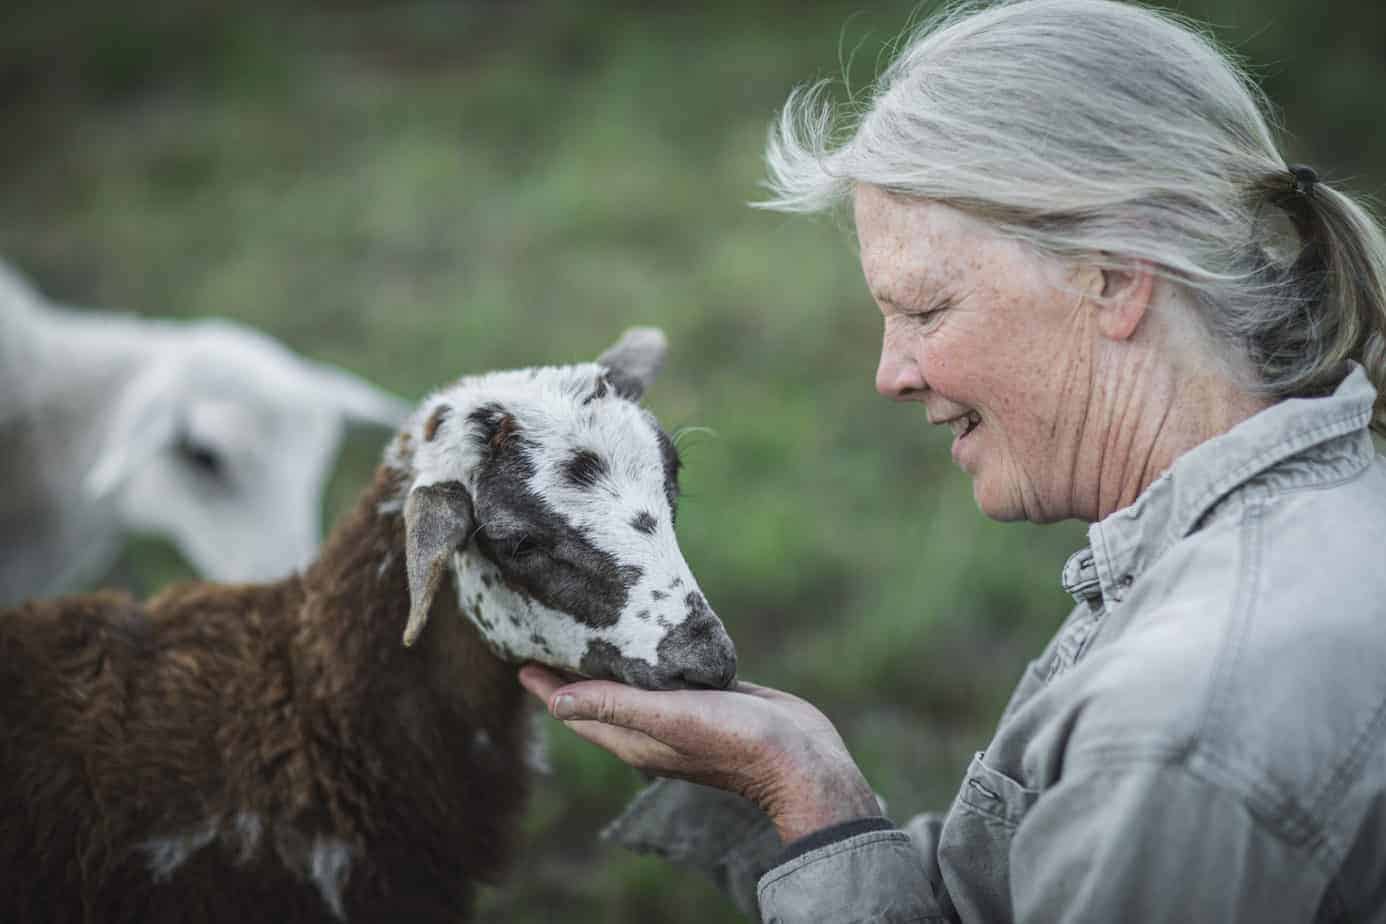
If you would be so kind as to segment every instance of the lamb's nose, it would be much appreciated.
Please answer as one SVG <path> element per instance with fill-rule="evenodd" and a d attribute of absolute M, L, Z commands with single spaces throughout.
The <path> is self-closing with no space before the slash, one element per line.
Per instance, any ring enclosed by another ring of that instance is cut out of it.
<path fill-rule="evenodd" d="M 704 687 L 716 689 L 728 689 L 734 681 L 736 674 L 736 655 L 728 643 L 727 653 L 686 669 L 682 673 L 682 679 L 688 687 Z"/>
<path fill-rule="evenodd" d="M 725 689 L 734 682 L 736 671 L 736 655 L 734 645 L 720 621 L 707 605 L 701 594 L 693 592 L 686 599 L 689 609 L 687 621 L 677 629 L 680 668 L 679 674 L 687 685 Z"/>

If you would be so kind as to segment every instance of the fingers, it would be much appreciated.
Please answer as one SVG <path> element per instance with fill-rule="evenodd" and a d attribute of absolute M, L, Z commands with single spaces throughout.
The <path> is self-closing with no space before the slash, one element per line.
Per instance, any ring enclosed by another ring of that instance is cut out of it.
<path fill-rule="evenodd" d="M 523 687 L 546 704 L 558 718 L 555 693 L 567 687 L 572 689 L 562 695 L 565 699 L 563 711 L 571 707 L 580 718 L 567 718 L 563 723 L 580 737 L 607 750 L 624 762 L 639 769 L 661 772 L 676 767 L 678 755 L 673 749 L 638 729 L 623 727 L 621 719 L 630 720 L 630 711 L 617 702 L 618 691 L 625 688 L 618 684 L 592 681 L 570 684 L 553 672 L 539 665 L 529 664 L 520 668 L 519 679 Z"/>
<path fill-rule="evenodd" d="M 563 720 L 589 720 L 627 728 L 658 730 L 668 711 L 668 700 L 677 694 L 647 691 L 609 681 L 584 681 L 559 687 L 549 699 L 550 712 L 556 718 Z"/>
<path fill-rule="evenodd" d="M 554 717 L 561 720 L 591 720 L 624 727 L 648 728 L 659 723 L 672 703 L 664 702 L 665 698 L 679 695 L 675 693 L 647 691 L 610 681 L 588 681 L 568 682 L 553 672 L 537 664 L 526 664 L 519 671 L 519 681 L 524 688 L 544 703 Z"/>
<path fill-rule="evenodd" d="M 776 689 L 760 685 L 744 680 L 738 679 L 731 691 L 767 699 L 776 699 L 781 700 L 799 698 L 792 695 Z"/>
<path fill-rule="evenodd" d="M 571 720 L 564 724 L 581 738 L 606 750 L 625 763 L 637 769 L 658 773 L 666 773 L 678 769 L 681 763 L 680 755 L 675 750 L 642 732 L 593 721 Z"/>
<path fill-rule="evenodd" d="M 547 706 L 554 692 L 566 682 L 554 672 L 538 664 L 528 663 L 521 667 L 518 674 L 520 684 L 540 701 Z"/>

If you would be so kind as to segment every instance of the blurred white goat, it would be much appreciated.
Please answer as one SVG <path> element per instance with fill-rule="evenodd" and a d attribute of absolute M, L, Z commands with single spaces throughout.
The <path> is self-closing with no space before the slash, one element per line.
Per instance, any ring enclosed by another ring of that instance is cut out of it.
<path fill-rule="evenodd" d="M 171 540 L 195 569 L 217 581 L 261 581 L 280 577 L 312 560 L 320 538 L 321 496 L 348 419 L 394 428 L 412 407 L 346 371 L 304 359 L 266 335 L 223 319 L 180 322 L 66 309 L 51 304 L 14 270 L 0 262 L 0 605 L 66 591 L 107 573 L 129 531 L 152 532 Z"/>

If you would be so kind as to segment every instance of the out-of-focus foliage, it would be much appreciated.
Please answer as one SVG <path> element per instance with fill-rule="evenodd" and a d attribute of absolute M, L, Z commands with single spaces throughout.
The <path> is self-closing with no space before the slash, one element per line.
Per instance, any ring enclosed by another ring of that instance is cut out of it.
<path fill-rule="evenodd" d="M 463 2 L 269 4 L 109 4 L 94 1 L 7 9 L 0 17 L 0 252 L 28 270 L 51 295 L 73 303 L 176 316 L 228 315 L 256 324 L 309 355 L 346 365 L 411 398 L 465 371 L 590 358 L 627 324 L 661 324 L 673 343 L 666 374 L 647 401 L 670 428 L 692 428 L 679 439 L 686 466 L 680 525 L 686 555 L 738 643 L 744 675 L 806 694 L 832 715 L 897 818 L 948 802 L 970 752 L 982 746 L 1015 677 L 1068 610 L 1056 574 L 1084 534 L 1077 523 L 1044 528 L 988 523 L 918 407 L 888 405 L 871 390 L 879 322 L 858 275 L 849 230 L 830 219 L 797 219 L 754 211 L 766 126 L 794 83 L 825 76 L 867 83 L 895 35 L 919 12 L 912 3 L 602 4 Z M 1286 114 L 1292 156 L 1369 192 L 1386 176 L 1386 5 L 1298 0 L 1204 0 L 1181 5 L 1248 58 Z M 538 782 L 520 865 L 482 904 L 487 920 L 709 922 L 736 918 L 731 906 L 695 877 L 599 845 L 595 834 L 640 782 L 616 761 L 551 727 L 554 775 Z M 340 514 L 369 475 L 384 436 L 355 437 L 332 485 L 328 518 Z M 167 548 L 138 541 L 126 552 L 122 576 L 147 592 L 188 570 Z"/>

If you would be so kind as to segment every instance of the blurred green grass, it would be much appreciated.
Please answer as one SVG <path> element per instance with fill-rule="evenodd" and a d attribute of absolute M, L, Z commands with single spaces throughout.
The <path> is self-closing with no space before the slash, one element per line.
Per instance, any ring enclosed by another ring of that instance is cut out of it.
<path fill-rule="evenodd" d="M 463 372 L 591 358 L 627 324 L 660 324 L 673 344 L 665 375 L 646 400 L 679 439 L 686 465 L 679 526 L 686 557 L 738 643 L 744 675 L 805 694 L 832 715 L 897 819 L 948 802 L 970 753 L 981 746 L 1015 678 L 1068 610 L 1057 570 L 1084 536 L 1078 523 L 1042 528 L 986 522 L 918 409 L 890 406 L 871 389 L 879 322 L 858 275 L 849 230 L 830 218 L 797 219 L 754 211 L 766 127 L 791 86 L 821 76 L 868 81 L 886 46 L 917 11 L 912 4 L 766 4 L 320 3 L 289 10 L 264 2 L 232 8 L 200 0 L 176 6 L 17 6 L 0 15 L 0 92 L 5 130 L 0 152 L 0 252 L 34 275 L 48 294 L 71 303 L 175 316 L 228 315 L 257 325 L 311 356 L 343 364 L 412 399 Z M 550 728 L 554 773 L 537 784 L 519 867 L 482 901 L 487 921 L 735 921 L 732 907 L 697 877 L 603 847 L 594 836 L 640 782 L 616 761 Z M 1294 156 L 1367 189 L 1381 180 L 1386 130 L 1376 99 L 1386 80 L 1386 11 L 1371 3 L 1213 0 L 1183 4 L 1254 61 L 1269 91 L 1287 107 Z M 378 458 L 383 434 L 353 433 L 328 493 L 328 521 L 348 506 Z M 126 550 L 120 574 L 146 591 L 189 572 L 166 546 L 139 539 Z"/>

